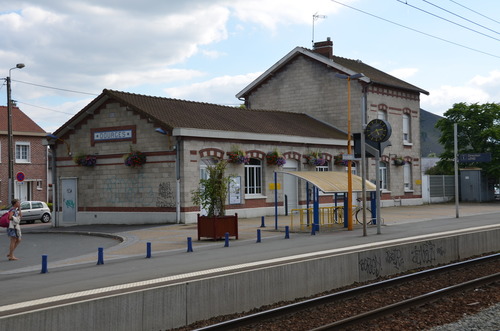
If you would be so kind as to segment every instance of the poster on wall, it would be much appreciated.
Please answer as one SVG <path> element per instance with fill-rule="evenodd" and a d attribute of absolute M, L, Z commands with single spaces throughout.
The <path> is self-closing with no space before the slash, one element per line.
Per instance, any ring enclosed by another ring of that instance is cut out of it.
<path fill-rule="evenodd" d="M 229 204 L 241 204 L 241 176 L 236 176 L 238 177 L 232 177 L 230 182 L 229 185 Z"/>

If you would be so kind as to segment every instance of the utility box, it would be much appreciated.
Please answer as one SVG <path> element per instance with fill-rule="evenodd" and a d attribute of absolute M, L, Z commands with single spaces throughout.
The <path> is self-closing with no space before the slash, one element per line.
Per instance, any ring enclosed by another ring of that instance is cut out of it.
<path fill-rule="evenodd" d="M 495 200 L 494 193 L 494 187 L 495 181 L 493 178 L 489 178 L 483 175 L 481 168 L 467 168 L 463 169 L 460 169 L 460 200 L 463 202 L 486 202 Z"/>

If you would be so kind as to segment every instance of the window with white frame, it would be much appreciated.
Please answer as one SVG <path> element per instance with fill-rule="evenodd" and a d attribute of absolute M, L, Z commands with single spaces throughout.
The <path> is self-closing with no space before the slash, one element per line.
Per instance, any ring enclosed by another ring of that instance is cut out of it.
<path fill-rule="evenodd" d="M 404 190 L 407 191 L 411 191 L 412 189 L 412 178 L 411 167 L 411 163 L 407 162 L 406 162 L 403 167 L 403 171 L 404 177 L 403 182 L 404 180 Z"/>
<path fill-rule="evenodd" d="M 262 195 L 262 161 L 257 159 L 251 158 L 248 164 L 245 164 L 245 194 L 252 195 Z"/>
<path fill-rule="evenodd" d="M 380 119 L 387 121 L 387 114 L 386 110 L 379 109 L 377 112 L 377 118 Z"/>
<path fill-rule="evenodd" d="M 403 114 L 403 142 L 408 143 L 412 142 L 411 141 L 410 119 L 410 115 L 408 114 Z"/>
<path fill-rule="evenodd" d="M 380 183 L 380 189 L 384 190 L 388 190 L 388 178 L 387 167 L 387 163 L 383 162 L 380 162 L 379 165 Z"/>
<path fill-rule="evenodd" d="M 329 166 L 328 162 L 325 162 L 325 164 L 321 166 L 316 166 L 315 171 L 320 172 L 329 171 Z"/>
<path fill-rule="evenodd" d="M 27 142 L 16 142 L 15 147 L 15 154 L 16 162 L 19 163 L 28 163 L 31 161 L 30 158 L 30 144 Z"/>

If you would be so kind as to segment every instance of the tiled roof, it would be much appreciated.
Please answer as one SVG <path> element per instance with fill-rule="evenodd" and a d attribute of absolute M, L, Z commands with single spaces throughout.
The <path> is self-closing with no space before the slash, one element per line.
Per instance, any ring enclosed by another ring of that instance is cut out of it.
<path fill-rule="evenodd" d="M 333 56 L 333 61 L 356 72 L 361 73 L 370 78 L 372 82 L 393 87 L 396 87 L 415 91 L 429 95 L 428 92 L 404 81 L 386 73 L 373 67 L 366 64 L 359 60 L 354 60 L 341 57 L 337 56 Z"/>
<path fill-rule="evenodd" d="M 366 82 L 371 82 L 389 87 L 397 88 L 425 94 L 428 96 L 429 92 L 406 82 L 368 65 L 359 60 L 354 60 L 332 55 L 332 59 L 305 48 L 301 47 L 296 47 L 267 70 L 242 90 L 236 94 L 236 98 L 244 98 L 249 94 L 257 87 L 263 83 L 277 71 L 285 66 L 297 56 L 306 56 L 325 65 L 326 70 L 333 70 L 350 75 L 358 73 L 362 73 L 366 76 L 359 80 Z"/>
<path fill-rule="evenodd" d="M 172 129 L 177 128 L 187 128 L 194 129 L 228 131 L 259 134 L 272 134 L 296 136 L 339 139 L 346 139 L 346 134 L 330 125 L 304 114 L 269 110 L 252 110 L 236 107 L 231 107 L 213 104 L 142 95 L 105 89 L 103 93 L 64 125 L 68 125 L 83 114 L 101 99 L 106 97 L 115 100 L 148 118 L 160 126 Z M 63 130 L 64 126 L 55 132 L 56 135 Z"/>
<path fill-rule="evenodd" d="M 45 131 L 37 124 L 16 106 L 12 106 L 12 130 L 16 132 L 37 133 L 45 133 Z M 7 106 L 0 106 L 0 131 L 8 131 L 8 110 Z"/>

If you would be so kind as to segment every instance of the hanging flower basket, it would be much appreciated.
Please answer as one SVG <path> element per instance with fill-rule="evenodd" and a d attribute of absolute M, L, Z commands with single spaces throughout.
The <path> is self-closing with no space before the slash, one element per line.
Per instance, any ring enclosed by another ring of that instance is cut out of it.
<path fill-rule="evenodd" d="M 341 153 L 339 154 L 334 156 L 334 163 L 335 165 L 346 166 L 348 165 L 348 162 L 344 160 L 343 159 L 343 153 Z"/>
<path fill-rule="evenodd" d="M 405 160 L 401 157 L 398 157 L 394 158 L 393 162 L 395 166 L 402 166 L 406 164 Z"/>
<path fill-rule="evenodd" d="M 95 166 L 97 160 L 95 156 L 89 155 L 78 155 L 74 157 L 73 160 L 76 164 L 80 166 L 91 167 Z"/>
<path fill-rule="evenodd" d="M 125 165 L 131 167 L 139 167 L 146 163 L 146 155 L 143 153 L 139 151 L 131 151 L 131 152 L 125 155 L 124 156 L 125 161 L 124 162 Z"/>
<path fill-rule="evenodd" d="M 312 166 L 322 166 L 326 164 L 327 160 L 321 156 L 319 152 L 312 152 L 312 153 L 304 155 L 305 160 L 306 158 L 306 163 Z"/>
<path fill-rule="evenodd" d="M 266 155 L 266 160 L 268 165 L 273 166 L 273 165 L 282 166 L 286 163 L 286 158 L 282 155 L 276 150 L 275 151 L 269 152 Z"/>
<path fill-rule="evenodd" d="M 239 164 L 247 164 L 249 163 L 249 159 L 242 150 L 236 149 L 232 151 L 227 153 L 228 157 L 228 163 Z"/>

